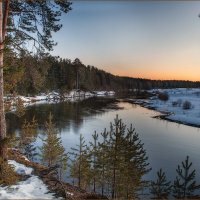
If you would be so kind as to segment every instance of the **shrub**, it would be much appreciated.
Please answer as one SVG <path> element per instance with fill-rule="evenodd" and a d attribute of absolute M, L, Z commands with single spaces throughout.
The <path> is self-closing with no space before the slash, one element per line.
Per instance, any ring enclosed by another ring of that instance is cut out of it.
<path fill-rule="evenodd" d="M 160 93 L 159 92 L 158 97 L 160 100 L 165 101 L 169 100 L 169 97 L 168 93 Z"/>
<path fill-rule="evenodd" d="M 181 107 L 182 101 L 183 100 L 179 99 L 177 100 L 177 104 L 180 108 Z"/>
<path fill-rule="evenodd" d="M 173 101 L 172 104 L 173 107 L 175 107 L 179 104 L 178 103 L 177 101 Z"/>
<path fill-rule="evenodd" d="M 174 107 L 179 106 L 177 107 L 181 107 L 182 101 L 183 100 L 179 99 L 176 101 L 172 101 L 172 106 Z"/>
<path fill-rule="evenodd" d="M 186 110 L 191 109 L 191 102 L 186 100 L 187 101 L 184 101 L 183 105 L 183 109 Z"/>

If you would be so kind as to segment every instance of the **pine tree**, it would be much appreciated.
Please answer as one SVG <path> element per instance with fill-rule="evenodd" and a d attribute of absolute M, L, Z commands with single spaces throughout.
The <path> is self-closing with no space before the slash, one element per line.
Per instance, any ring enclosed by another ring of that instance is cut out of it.
<path fill-rule="evenodd" d="M 34 116 L 30 122 L 28 122 L 25 118 L 24 124 L 23 122 L 21 130 L 22 129 L 18 143 L 18 147 L 26 156 L 29 160 L 33 161 L 33 160 L 38 153 L 37 153 L 35 145 L 31 144 L 35 141 L 37 135 L 37 131 L 38 125 L 37 121 Z"/>
<path fill-rule="evenodd" d="M 124 156 L 123 152 L 124 146 L 125 130 L 126 126 L 122 123 L 122 120 L 118 118 L 118 114 L 114 120 L 114 121 L 115 122 L 110 124 L 109 139 L 108 146 L 109 144 L 109 158 L 110 166 L 112 177 L 111 196 L 112 198 L 116 198 L 117 196 L 117 190 L 119 193 L 120 177 L 120 169 L 124 169 Z"/>
<path fill-rule="evenodd" d="M 66 13 L 71 9 L 70 7 L 71 3 L 67 1 L 41 1 L 43 2 L 35 1 L 18 1 L 4 0 L 0 2 L 0 62 L 0 122 L 0 142 L 6 138 L 6 125 L 4 103 L 4 81 L 3 77 L 4 63 L 4 56 L 6 48 L 12 49 L 16 52 L 22 51 L 26 51 L 29 47 L 29 42 L 32 41 L 36 50 L 43 51 L 46 49 L 51 51 L 56 44 L 52 39 L 52 33 L 60 30 L 62 26 L 59 22 L 60 17 L 62 13 Z M 0 157 L 3 157 L 3 159 L 7 160 L 7 150 L 6 146 L 0 145 Z"/>
<path fill-rule="evenodd" d="M 92 136 L 93 138 L 93 142 L 90 142 L 90 147 L 91 147 L 90 151 L 91 163 L 92 167 L 91 172 L 92 170 L 93 184 L 93 191 L 96 192 L 96 186 L 97 178 L 99 178 L 99 173 L 97 161 L 98 153 L 98 134 L 96 132 L 95 130 L 95 132 Z"/>
<path fill-rule="evenodd" d="M 20 177 L 15 171 L 13 166 L 9 164 L 7 164 L 9 163 L 1 158 L 0 159 L 0 185 L 9 185 L 16 184 L 17 181 L 19 181 Z"/>
<path fill-rule="evenodd" d="M 21 117 L 25 115 L 25 107 L 21 98 L 18 97 L 16 100 L 16 110 L 15 114 L 19 117 Z"/>
<path fill-rule="evenodd" d="M 91 172 L 89 157 L 88 148 L 86 144 L 85 143 L 84 137 L 81 134 L 79 140 L 79 145 L 77 145 L 77 149 L 75 148 L 70 148 L 74 151 L 70 154 L 74 157 L 73 159 L 71 167 L 71 176 L 74 178 L 78 179 L 78 186 L 85 189 L 90 185 L 91 177 L 90 178 Z"/>
<path fill-rule="evenodd" d="M 151 186 L 150 190 L 151 194 L 153 194 L 155 199 L 167 199 L 171 191 L 172 187 L 171 182 L 169 181 L 167 181 L 165 172 L 161 171 L 163 170 L 161 168 L 157 173 L 157 180 L 155 181 L 151 181 Z"/>
<path fill-rule="evenodd" d="M 108 183 L 109 185 L 110 183 L 111 195 L 112 198 L 118 198 L 122 197 L 129 198 L 135 198 L 137 189 L 142 185 L 141 177 L 145 174 L 149 172 L 150 168 L 148 167 L 149 163 L 147 162 L 148 158 L 146 155 L 146 152 L 144 148 L 144 144 L 140 141 L 139 136 L 135 131 L 131 125 L 129 129 L 126 129 L 126 125 L 116 116 L 113 124 L 112 122 L 110 126 L 110 130 L 108 133 L 108 137 L 106 140 L 104 150 L 107 152 L 104 152 L 106 156 L 106 164 L 105 166 Z"/>
<path fill-rule="evenodd" d="M 187 156 L 185 161 L 183 162 L 182 163 L 182 169 L 180 165 L 178 165 L 178 167 L 176 170 L 177 174 L 176 179 L 174 182 L 174 197 L 179 199 L 192 198 L 196 198 L 200 196 L 196 194 L 194 194 L 196 190 L 200 188 L 200 185 L 196 184 L 195 178 L 196 174 L 196 170 L 194 170 L 190 171 L 192 166 L 192 162 L 189 162 L 189 156 Z"/>
<path fill-rule="evenodd" d="M 137 194 L 136 192 L 139 188 L 143 186 L 143 182 L 140 178 L 151 170 L 151 168 L 149 168 L 148 158 L 146 154 L 146 150 L 144 149 L 144 145 L 141 141 L 139 137 L 139 134 L 137 134 L 131 123 L 130 128 L 127 128 L 127 129 L 124 141 L 124 150 L 123 148 L 124 154 L 124 158 L 122 172 L 123 175 L 121 180 L 122 184 L 128 186 L 122 190 L 122 194 L 126 196 L 126 198 L 136 198 Z"/>
<path fill-rule="evenodd" d="M 108 180 L 109 176 L 107 176 L 108 168 L 109 170 L 108 155 L 108 148 L 107 143 L 108 137 L 108 133 L 105 128 L 104 132 L 101 133 L 102 141 L 103 142 L 99 142 L 98 147 L 99 145 L 97 157 L 97 162 L 99 174 L 99 178 L 98 181 L 101 188 L 101 192 L 102 196 L 104 195 L 106 184 L 106 183 L 110 182 Z"/>
<path fill-rule="evenodd" d="M 59 170 L 63 169 L 65 172 L 67 165 L 66 165 L 68 157 L 62 144 L 61 138 L 59 137 L 56 129 L 55 126 L 52 121 L 53 117 L 52 117 L 51 113 L 50 113 L 48 121 L 47 121 L 45 126 L 46 128 L 47 136 L 44 140 L 43 138 L 43 145 L 40 149 L 41 153 L 42 162 L 48 166 L 49 167 L 56 166 L 54 165 L 59 165 Z M 61 171 L 60 172 L 60 179 L 62 174 Z"/>

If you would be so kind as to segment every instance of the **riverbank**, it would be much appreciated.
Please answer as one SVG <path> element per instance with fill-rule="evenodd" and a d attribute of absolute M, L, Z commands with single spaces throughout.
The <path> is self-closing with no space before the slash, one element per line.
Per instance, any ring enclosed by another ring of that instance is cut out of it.
<path fill-rule="evenodd" d="M 164 119 L 170 121 L 195 127 L 200 127 L 200 89 L 198 88 L 193 88 L 189 89 L 185 88 L 177 88 L 173 89 L 159 89 L 149 90 L 150 97 L 147 99 L 129 99 L 128 102 L 138 104 L 146 108 L 150 109 L 155 110 L 161 113 L 160 115 L 154 117 L 157 118 Z M 162 95 L 166 95 L 166 98 L 162 99 L 160 96 Z"/>
<path fill-rule="evenodd" d="M 9 159 L 8 163 L 13 166 L 16 172 L 22 176 L 24 176 L 24 180 L 19 182 L 15 185 L 7 186 L 0 186 L 0 199 L 69 199 L 73 200 L 74 199 L 78 200 L 91 199 L 109 199 L 93 192 L 88 192 L 80 188 L 59 180 L 52 174 L 52 170 L 42 165 L 30 161 L 22 154 L 16 149 L 9 149 L 8 153 Z"/>
<path fill-rule="evenodd" d="M 70 91 L 65 93 L 61 93 L 63 94 L 54 91 L 49 93 L 42 93 L 38 95 L 34 96 L 27 96 L 15 95 L 17 96 L 8 95 L 4 97 L 4 101 L 6 106 L 10 108 L 7 109 L 10 111 L 15 111 L 16 109 L 16 105 L 18 100 L 20 100 L 24 107 L 30 106 L 38 104 L 51 103 L 56 103 L 61 101 L 65 101 L 74 102 L 78 100 L 78 101 L 94 97 L 112 96 L 116 94 L 115 93 L 114 91 L 93 91 L 89 92 L 89 91 L 76 90 L 72 90 Z"/>

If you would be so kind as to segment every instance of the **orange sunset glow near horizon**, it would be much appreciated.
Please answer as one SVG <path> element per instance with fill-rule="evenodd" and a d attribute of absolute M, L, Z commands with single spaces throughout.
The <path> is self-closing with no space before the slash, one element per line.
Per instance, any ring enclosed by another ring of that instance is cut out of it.
<path fill-rule="evenodd" d="M 67 15 L 62 18 L 63 29 L 54 36 L 58 43 L 53 53 L 54 55 L 58 55 L 63 58 L 68 58 L 72 60 L 78 58 L 86 65 L 91 65 L 104 70 L 115 75 L 132 77 L 137 78 L 142 78 L 164 80 L 181 80 L 200 81 L 200 19 L 198 16 L 200 13 L 200 2 L 196 1 L 126 1 L 73 1 L 72 7 L 72 11 Z"/>

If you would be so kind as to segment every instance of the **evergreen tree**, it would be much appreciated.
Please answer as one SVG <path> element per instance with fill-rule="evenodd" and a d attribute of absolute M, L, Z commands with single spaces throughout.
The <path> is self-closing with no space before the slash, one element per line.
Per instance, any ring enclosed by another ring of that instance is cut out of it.
<path fill-rule="evenodd" d="M 108 146 L 107 148 L 108 133 L 105 128 L 104 132 L 101 133 L 102 141 L 103 142 L 99 142 L 98 146 L 99 146 L 98 150 L 97 159 L 97 163 L 99 174 L 99 180 L 98 180 L 100 187 L 102 196 L 104 195 L 106 184 L 108 184 L 109 180 L 109 177 L 107 173 L 109 171 L 107 170 L 109 166 L 108 159 Z"/>
<path fill-rule="evenodd" d="M 112 178 L 111 195 L 112 198 L 116 198 L 117 196 L 117 187 L 119 192 L 119 185 L 121 184 L 119 178 L 120 180 L 120 173 L 121 169 L 124 169 L 124 153 L 123 155 L 124 151 L 123 152 L 124 146 L 125 130 L 126 126 L 122 123 L 122 120 L 118 118 L 118 114 L 114 120 L 114 121 L 115 122 L 110 124 L 109 139 L 108 143 L 109 153 L 109 158 L 111 174 Z"/>
<path fill-rule="evenodd" d="M 161 171 L 163 170 L 161 168 L 157 173 L 157 180 L 155 181 L 151 181 L 151 186 L 150 190 L 151 194 L 153 194 L 155 199 L 167 199 L 171 191 L 172 187 L 171 182 L 169 181 L 167 181 L 165 172 Z"/>
<path fill-rule="evenodd" d="M 91 168 L 92 175 L 93 179 L 93 191 L 96 192 L 96 186 L 97 178 L 99 178 L 99 172 L 97 163 L 98 151 L 98 134 L 96 132 L 95 130 L 95 132 L 92 136 L 93 138 L 93 142 L 90 142 L 90 146 L 91 150 L 90 148 L 91 165 L 92 165 Z"/>
<path fill-rule="evenodd" d="M 131 123 L 130 128 L 127 128 L 126 134 L 124 142 L 124 150 L 123 148 L 124 154 L 124 159 L 122 169 L 122 174 L 123 174 L 121 182 L 122 182 L 122 189 L 123 187 L 122 194 L 124 196 L 126 196 L 126 198 L 136 198 L 137 194 L 136 191 L 142 187 L 143 187 L 144 183 L 140 178 L 151 170 L 151 168 L 149 168 L 148 158 L 146 154 L 146 150 L 144 149 L 144 145 L 139 138 L 139 134 L 137 134 Z M 127 186 L 125 189 L 123 185 Z"/>
<path fill-rule="evenodd" d="M 116 116 L 114 123 L 111 123 L 109 132 L 107 134 L 106 129 L 102 135 L 103 137 L 103 142 L 99 144 L 98 163 L 97 167 L 99 168 L 101 177 L 100 175 L 102 193 L 104 193 L 105 180 L 102 181 L 102 178 L 106 177 L 107 187 L 110 188 L 111 196 L 113 198 L 121 198 L 119 197 L 128 198 L 135 198 L 137 189 L 142 185 L 141 177 L 149 171 L 147 159 L 146 152 L 140 140 L 138 135 L 132 127 L 132 126 L 128 129 L 126 129 L 126 125 Z"/>
<path fill-rule="evenodd" d="M 37 131 L 38 125 L 37 121 L 34 116 L 30 122 L 28 122 L 25 118 L 24 124 L 23 122 L 21 130 L 22 129 L 19 140 L 19 146 L 18 148 L 22 150 L 22 151 L 25 155 L 30 161 L 33 161 L 36 156 L 38 155 L 36 146 L 32 143 L 35 141 L 37 135 Z"/>
<path fill-rule="evenodd" d="M 0 159 L 0 185 L 11 185 L 16 184 L 17 181 L 19 181 L 20 177 L 15 171 L 13 166 L 9 164 L 7 163 L 9 162 L 7 162 L 1 158 Z"/>
<path fill-rule="evenodd" d="M 60 30 L 62 26 L 59 22 L 60 17 L 63 13 L 67 13 L 71 9 L 70 7 L 71 3 L 66 0 L 64 1 L 32 1 L 1 0 L 0 3 L 0 50 L 1 48 L 0 55 L 0 114 L 0 142 L 6 138 L 6 126 L 4 106 L 4 81 L 3 77 L 4 61 L 4 56 L 6 48 L 13 49 L 14 52 L 28 50 L 25 47 L 29 46 L 31 40 L 32 41 L 36 50 L 43 51 L 47 49 L 48 51 L 53 49 L 56 44 L 52 39 L 52 33 L 56 32 Z M 7 147 L 0 145 L 0 155 L 3 159 L 7 160 Z"/>
<path fill-rule="evenodd" d="M 79 140 L 79 145 L 77 145 L 77 148 L 70 148 L 74 151 L 72 153 L 73 159 L 71 167 L 71 176 L 74 178 L 78 179 L 78 186 L 85 189 L 90 185 L 91 177 L 91 171 L 89 157 L 88 148 L 86 144 L 85 143 L 84 137 L 81 134 Z"/>
<path fill-rule="evenodd" d="M 24 153 L 33 158 L 36 152 L 36 150 L 32 144 L 31 143 L 35 141 L 37 135 L 37 131 L 38 125 L 37 121 L 34 116 L 30 122 L 29 122 L 25 119 L 24 123 L 22 124 L 20 137 L 19 139 L 19 143 L 18 148 L 25 152 Z M 32 155 L 32 156 L 29 155 L 33 154 Z"/>
<path fill-rule="evenodd" d="M 174 182 L 174 197 L 179 199 L 192 198 L 196 198 L 200 196 L 196 194 L 195 195 L 195 191 L 200 188 L 200 185 L 197 184 L 195 180 L 196 172 L 196 170 L 192 170 L 191 172 L 192 162 L 189 162 L 189 156 L 187 156 L 185 161 L 183 162 L 182 163 L 182 168 L 179 164 L 178 167 L 176 170 L 177 174 L 176 179 Z"/>
<path fill-rule="evenodd" d="M 49 167 L 56 166 L 54 165 L 59 165 L 59 170 L 61 170 L 59 174 L 60 174 L 60 179 L 61 177 L 63 169 L 65 172 L 67 165 L 67 159 L 68 157 L 62 144 L 61 138 L 59 137 L 56 129 L 55 126 L 52 121 L 53 117 L 52 117 L 51 113 L 50 113 L 48 121 L 47 121 L 45 126 L 46 128 L 47 137 L 44 139 L 43 140 L 43 146 L 39 149 L 41 150 L 41 154 L 42 162 L 48 166 Z"/>
<path fill-rule="evenodd" d="M 16 101 L 16 110 L 15 114 L 19 117 L 21 117 L 25 115 L 25 109 L 22 99 L 18 97 Z"/>

